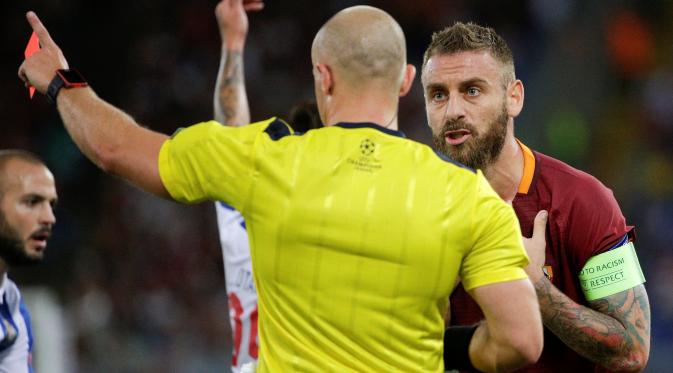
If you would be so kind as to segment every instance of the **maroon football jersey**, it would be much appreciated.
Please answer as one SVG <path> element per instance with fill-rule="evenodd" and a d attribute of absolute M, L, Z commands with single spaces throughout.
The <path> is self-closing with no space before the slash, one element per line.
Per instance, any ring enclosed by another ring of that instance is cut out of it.
<path fill-rule="evenodd" d="M 553 285 L 575 302 L 588 306 L 580 286 L 578 276 L 588 259 L 608 250 L 621 241 L 627 234 L 632 235 L 633 227 L 627 225 L 612 192 L 594 177 L 553 158 L 537 152 L 532 152 L 520 142 L 524 155 L 524 175 L 513 203 L 523 236 L 532 236 L 534 218 L 540 210 L 547 210 L 549 214 L 546 236 L 546 255 L 545 266 Z M 575 353 L 551 332 L 545 328 L 543 353 L 537 363 L 519 371 L 521 372 L 605 372 L 606 370 Z M 451 325 L 472 325 L 484 318 L 478 306 L 459 284 L 451 297 Z"/>

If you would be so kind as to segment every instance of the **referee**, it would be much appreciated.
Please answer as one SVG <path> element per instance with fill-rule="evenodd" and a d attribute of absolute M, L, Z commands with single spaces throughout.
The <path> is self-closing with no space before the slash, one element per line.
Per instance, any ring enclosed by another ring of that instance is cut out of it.
<path fill-rule="evenodd" d="M 536 296 L 523 268 L 528 263 L 515 213 L 491 188 L 482 174 L 440 157 L 427 146 L 408 140 L 397 129 L 398 98 L 408 92 L 416 71 L 406 63 L 406 48 L 401 27 L 386 13 L 373 7 L 357 6 L 339 12 L 320 29 L 313 42 L 312 59 L 316 98 L 324 127 L 299 136 L 282 121 L 275 118 L 238 128 L 226 127 L 212 121 L 191 126 L 169 137 L 140 127 L 131 117 L 97 97 L 81 76 L 70 69 L 61 52 L 35 14 L 29 11 L 27 18 L 44 47 L 21 64 L 18 76 L 54 101 L 68 131 L 81 150 L 104 171 L 120 176 L 153 194 L 188 203 L 222 199 L 244 215 L 248 231 L 259 303 L 259 372 L 314 371 L 441 371 L 452 368 L 502 372 L 536 361 L 542 348 L 542 328 Z M 480 325 L 447 329 L 447 346 L 443 344 L 445 311 L 457 277 L 486 314 Z"/>

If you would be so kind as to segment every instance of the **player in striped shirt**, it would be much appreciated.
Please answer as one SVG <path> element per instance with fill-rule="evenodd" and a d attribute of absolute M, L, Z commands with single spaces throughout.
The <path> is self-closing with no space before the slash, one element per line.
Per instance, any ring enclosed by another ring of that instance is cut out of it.
<path fill-rule="evenodd" d="M 222 201 L 215 203 L 218 230 L 223 257 L 226 287 L 228 296 L 229 314 L 232 331 L 232 370 L 237 373 L 244 364 L 256 362 L 258 357 L 258 316 L 257 293 L 254 286 L 250 253 L 245 221 L 240 212 Z M 243 70 L 243 54 L 248 28 L 247 12 L 260 10 L 263 5 L 261 1 L 242 1 L 222 0 L 216 7 L 216 15 L 222 41 L 222 52 L 214 96 L 214 105 L 215 121 L 230 126 L 241 126 L 250 123 L 250 117 Z M 296 105 L 290 112 L 290 122 L 295 131 L 302 132 L 321 126 L 314 103 L 307 102 Z"/>
<path fill-rule="evenodd" d="M 0 372 L 28 373 L 33 371 L 32 362 L 33 337 L 30 316 L 17 286 L 8 276 L 8 271 L 13 267 L 39 263 L 43 257 L 55 218 L 53 211 L 57 196 L 53 175 L 38 157 L 29 152 L 17 150 L 0 150 Z"/>

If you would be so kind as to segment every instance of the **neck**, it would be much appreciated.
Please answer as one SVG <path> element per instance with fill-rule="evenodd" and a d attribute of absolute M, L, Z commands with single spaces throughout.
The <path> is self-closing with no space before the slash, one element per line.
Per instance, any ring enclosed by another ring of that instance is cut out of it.
<path fill-rule="evenodd" d="M 397 115 L 398 107 L 398 98 L 384 97 L 380 91 L 364 90 L 354 94 L 351 92 L 344 92 L 339 95 L 332 95 L 327 98 L 326 123 L 328 126 L 344 122 L 370 122 L 392 130 L 398 130 L 398 119 Z"/>
<path fill-rule="evenodd" d="M 502 199 L 509 203 L 511 203 L 516 195 L 520 183 L 523 176 L 523 170 L 524 164 L 523 153 L 514 136 L 513 129 L 513 123 L 509 122 L 507 130 L 506 138 L 501 152 L 497 159 L 490 165 L 484 169 L 484 174 L 490 184 Z"/>

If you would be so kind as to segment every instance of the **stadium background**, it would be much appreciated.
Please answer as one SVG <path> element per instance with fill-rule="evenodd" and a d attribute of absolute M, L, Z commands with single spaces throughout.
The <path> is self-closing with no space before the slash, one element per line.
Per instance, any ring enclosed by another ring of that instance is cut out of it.
<path fill-rule="evenodd" d="M 67 135 L 55 110 L 40 95 L 31 101 L 16 75 L 30 31 L 24 17 L 25 10 L 35 9 L 72 65 L 81 71 L 101 97 L 122 108 L 146 126 L 164 132 L 212 117 L 212 94 L 219 57 L 219 36 L 214 15 L 215 1 L 136 1 L 31 0 L 6 2 L 2 4 L 0 78 L 0 148 L 28 148 L 45 158 L 56 177 L 60 201 L 56 214 L 58 220 L 43 265 L 27 269 L 14 269 L 10 274 L 36 306 L 36 338 L 51 343 L 50 352 L 36 351 L 36 369 L 47 372 L 198 372 L 222 371 L 231 349 L 221 260 L 212 205 L 183 206 L 155 198 L 99 171 L 80 154 Z M 637 226 L 637 248 L 646 277 L 652 310 L 652 352 L 647 372 L 671 371 L 673 344 L 673 25 L 673 0 L 590 2 L 575 0 L 542 0 L 514 1 L 499 6 L 489 1 L 390 0 L 363 2 L 386 9 L 400 22 L 407 35 L 409 60 L 420 69 L 421 57 L 433 31 L 459 20 L 471 20 L 494 27 L 513 47 L 518 76 L 526 86 L 524 113 L 516 120 L 517 135 L 528 145 L 591 173 L 612 188 L 629 223 Z M 245 66 L 253 120 L 276 115 L 286 116 L 291 104 L 312 96 L 309 44 L 320 25 L 337 10 L 359 3 L 351 1 L 267 1 L 265 11 L 252 16 Z M 429 143 L 430 132 L 426 125 L 419 78 L 411 94 L 401 102 L 401 128 L 411 138 Z"/>

